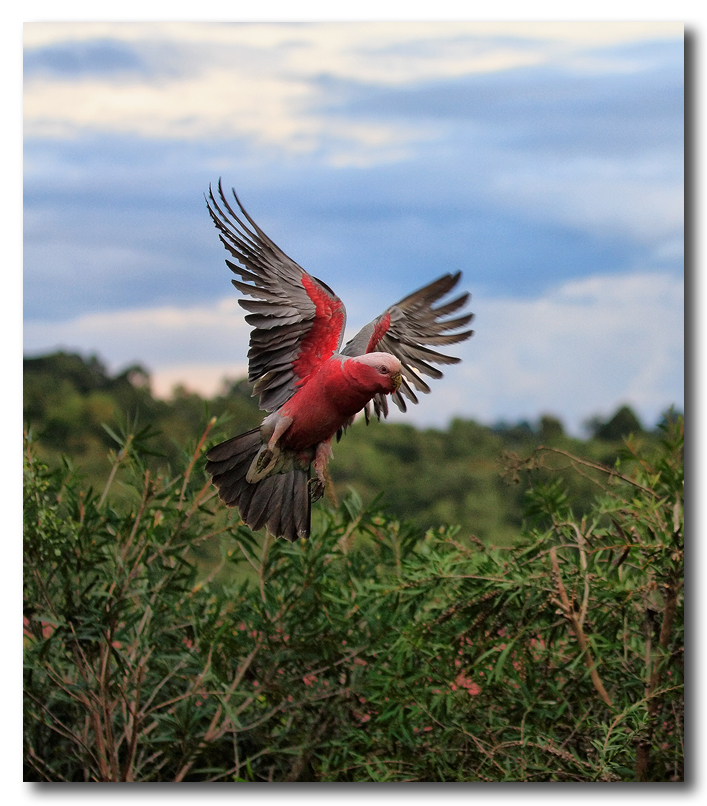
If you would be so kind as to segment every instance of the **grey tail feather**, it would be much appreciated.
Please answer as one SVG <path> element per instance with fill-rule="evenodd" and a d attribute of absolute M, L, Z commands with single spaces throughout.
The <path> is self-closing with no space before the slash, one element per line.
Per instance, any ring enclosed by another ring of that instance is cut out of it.
<path fill-rule="evenodd" d="M 219 492 L 219 497 L 228 507 L 237 507 L 244 521 L 251 529 L 256 530 L 266 527 L 271 534 L 293 542 L 300 538 L 306 539 L 310 536 L 311 504 L 308 487 L 309 471 L 298 467 L 286 473 L 269 476 L 253 484 L 246 481 L 246 475 L 262 444 L 260 429 L 256 428 L 216 445 L 208 451 L 206 468 Z"/>

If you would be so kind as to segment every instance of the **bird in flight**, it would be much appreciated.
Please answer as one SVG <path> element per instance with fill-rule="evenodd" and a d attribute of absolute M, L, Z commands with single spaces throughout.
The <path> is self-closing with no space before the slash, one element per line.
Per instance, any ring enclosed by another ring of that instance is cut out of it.
<path fill-rule="evenodd" d="M 357 413 L 364 411 L 367 423 L 372 412 L 379 418 L 388 416 L 388 394 L 401 411 L 406 411 L 406 399 L 417 404 L 416 392 L 428 393 L 430 389 L 422 377 L 442 378 L 442 373 L 430 364 L 455 364 L 461 360 L 429 348 L 461 342 L 474 333 L 465 329 L 474 314 L 453 315 L 467 303 L 468 292 L 436 307 L 432 307 L 457 285 L 462 272 L 443 276 L 386 309 L 341 349 L 346 319 L 343 302 L 325 283 L 309 274 L 283 252 L 254 222 L 232 190 L 239 213 L 225 196 L 220 180 L 216 197 L 210 186 L 206 204 L 224 245 L 239 265 L 227 259 L 227 266 L 242 279 L 231 281 L 235 287 L 250 298 L 238 300 L 252 329 L 248 354 L 248 377 L 261 409 L 268 413 L 260 427 L 226 440 L 208 450 L 206 467 L 225 505 L 238 508 L 243 520 L 253 531 L 266 527 L 270 534 L 292 541 L 309 538 L 311 503 L 323 495 L 333 436 L 340 438 Z"/>

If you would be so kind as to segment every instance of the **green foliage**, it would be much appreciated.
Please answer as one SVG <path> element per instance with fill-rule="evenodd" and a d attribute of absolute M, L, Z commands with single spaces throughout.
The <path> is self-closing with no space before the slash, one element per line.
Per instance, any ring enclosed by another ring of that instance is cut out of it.
<path fill-rule="evenodd" d="M 620 407 L 617 411 L 608 421 L 604 422 L 597 418 L 590 420 L 589 425 L 591 431 L 594 437 L 601 440 L 610 441 L 620 440 L 634 434 L 638 435 L 644 431 L 638 418 L 633 411 L 626 405 Z"/>
<path fill-rule="evenodd" d="M 443 524 L 457 524 L 489 545 L 512 545 L 520 531 L 529 479 L 527 472 L 518 473 L 519 485 L 509 487 L 501 477 L 500 455 L 505 452 L 525 459 L 541 444 L 611 466 L 619 456 L 622 433 L 633 430 L 649 448 L 658 437 L 639 428 L 624 429 L 625 422 L 638 422 L 634 414 L 624 407 L 606 423 L 596 421 L 594 430 L 609 429 L 613 437 L 582 442 L 566 435 L 560 421 L 544 414 L 535 428 L 526 422 L 513 425 L 499 423 L 491 429 L 470 420 L 454 419 L 446 430 L 416 428 L 402 423 L 355 422 L 335 449 L 330 471 L 336 495 L 343 499 L 353 487 L 368 506 L 382 493 L 386 509 L 399 519 L 412 520 L 422 531 Z M 222 393 L 208 401 L 179 387 L 168 401 L 152 398 L 147 372 L 136 366 L 112 378 L 97 359 L 59 353 L 25 361 L 25 417 L 37 435 L 35 453 L 51 467 L 60 467 L 62 454 L 77 460 L 95 488 L 104 487 L 112 466 L 104 457 L 114 442 L 102 423 L 117 433 L 129 421 L 135 429 L 149 424 L 158 435 L 151 439 L 153 455 L 146 464 L 153 473 L 169 473 L 182 462 L 181 446 L 198 439 L 204 422 L 213 414 L 223 422 L 227 413 L 231 418 L 220 439 L 256 427 L 263 418 L 245 380 L 225 385 Z M 575 473 L 563 479 L 576 512 L 580 515 L 590 510 L 596 490 L 595 482 Z M 548 482 L 568 464 L 557 454 L 533 472 Z"/>
<path fill-rule="evenodd" d="M 51 467 L 60 467 L 65 455 L 80 463 L 82 470 L 96 488 L 104 486 L 112 468 L 111 462 L 106 460 L 107 448 L 116 447 L 112 432 L 149 427 L 151 438 L 150 458 L 146 464 L 153 473 L 170 473 L 169 467 L 181 461 L 182 446 L 198 438 L 204 423 L 213 414 L 224 423 L 226 412 L 230 417 L 230 427 L 235 431 L 245 431 L 260 423 L 262 417 L 246 383 L 241 382 L 226 384 L 222 393 L 209 402 L 182 388 L 176 388 L 170 401 L 155 399 L 151 393 L 149 373 L 138 364 L 114 376 L 110 375 L 105 367 L 94 355 L 86 360 L 76 354 L 59 353 L 24 360 L 24 419 L 36 436 L 34 452 Z"/>
<path fill-rule="evenodd" d="M 105 490 L 98 496 L 67 463 L 53 472 L 38 459 L 30 437 L 25 455 L 25 781 L 677 781 L 683 779 L 683 420 L 673 416 L 656 448 L 629 446 L 611 468 L 556 447 L 509 459 L 509 476 L 531 476 L 526 529 L 510 549 L 493 549 L 449 526 L 423 532 L 350 494 L 336 511 L 320 507 L 311 539 L 291 544 L 250 533 L 233 512 L 220 506 L 202 468 L 202 455 L 214 422 L 175 459 L 175 472 L 155 475 L 135 433 L 114 434 L 120 443 Z M 578 516 L 568 484 L 576 472 L 591 474 L 596 499 Z M 211 542 L 219 550 L 219 561 L 205 577 L 195 564 L 200 547 Z M 490 438 L 475 425 L 457 425 L 482 439 Z M 119 466 L 125 493 L 112 495 Z"/>

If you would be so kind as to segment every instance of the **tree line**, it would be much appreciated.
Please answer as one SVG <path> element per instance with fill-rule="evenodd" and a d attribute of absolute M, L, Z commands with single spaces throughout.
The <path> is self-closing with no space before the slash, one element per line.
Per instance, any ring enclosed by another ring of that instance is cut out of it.
<path fill-rule="evenodd" d="M 469 419 L 454 419 L 446 429 L 419 429 L 409 424 L 374 421 L 368 426 L 358 420 L 334 448 L 335 458 L 330 465 L 333 503 L 346 497 L 352 489 L 366 506 L 382 496 L 381 502 L 393 516 L 410 520 L 423 529 L 454 523 L 488 544 L 507 545 L 516 539 L 523 521 L 524 497 L 529 485 L 527 474 L 517 474 L 512 485 L 504 468 L 509 458 L 527 456 L 541 444 L 609 465 L 615 463 L 625 438 L 631 434 L 652 446 L 659 438 L 655 429 L 646 430 L 630 407 L 622 406 L 607 420 L 596 418 L 587 424 L 590 435 L 586 441 L 570 437 L 557 417 L 543 414 L 537 422 L 499 423 L 489 427 Z M 169 400 L 156 399 L 151 393 L 149 373 L 138 364 L 112 376 L 98 358 L 60 352 L 24 360 L 24 419 L 33 432 L 37 454 L 51 466 L 57 467 L 64 455 L 76 462 L 96 490 L 104 484 L 110 471 L 108 452 L 116 448 L 121 434 L 130 429 L 142 442 L 141 448 L 152 470 L 174 467 L 183 460 L 184 446 L 196 440 L 212 415 L 218 419 L 218 427 L 210 436 L 211 443 L 257 426 L 263 418 L 246 380 L 225 381 L 221 392 L 208 400 L 182 387 L 175 388 Z M 568 481 L 574 506 L 580 513 L 592 505 L 594 481 L 579 474 Z M 549 481 L 568 461 L 554 453 L 539 472 Z"/>

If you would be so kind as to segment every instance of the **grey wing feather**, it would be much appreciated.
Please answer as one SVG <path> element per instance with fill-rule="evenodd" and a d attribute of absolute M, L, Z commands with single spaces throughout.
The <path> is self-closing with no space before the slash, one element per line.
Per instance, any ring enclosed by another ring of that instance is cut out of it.
<path fill-rule="evenodd" d="M 234 190 L 233 195 L 240 211 L 236 212 L 226 198 L 219 180 L 217 198 L 210 186 L 207 201 L 209 212 L 219 232 L 222 243 L 241 266 L 227 259 L 227 266 L 242 279 L 231 281 L 236 288 L 254 299 L 239 300 L 239 304 L 248 312 L 245 318 L 252 327 L 249 352 L 249 381 L 256 384 L 254 394 L 260 394 L 259 407 L 267 412 L 277 409 L 293 395 L 297 378 L 293 365 L 299 354 L 302 343 L 311 330 L 316 318 L 316 306 L 303 285 L 303 275 L 307 275 L 321 293 L 325 293 L 340 304 L 338 297 L 324 284 L 309 275 L 280 249 L 257 225 L 243 207 Z"/>
<path fill-rule="evenodd" d="M 434 304 L 452 291 L 459 281 L 462 272 L 445 275 L 411 294 L 386 310 L 383 314 L 363 328 L 340 352 L 347 355 L 361 355 L 368 352 L 378 351 L 391 353 L 401 361 L 403 378 L 400 388 L 390 396 L 401 411 L 406 411 L 406 398 L 413 403 L 419 402 L 415 392 L 429 393 L 430 389 L 422 375 L 437 379 L 443 377 L 443 373 L 431 364 L 457 364 L 461 359 L 433 350 L 430 346 L 442 346 L 458 343 L 467 339 L 473 334 L 473 330 L 461 330 L 473 320 L 473 313 L 454 317 L 450 316 L 466 305 L 470 295 L 465 293 L 435 308 Z M 371 403 L 377 418 L 388 416 L 387 396 L 377 395 Z M 370 406 L 365 411 L 367 422 L 370 416 Z"/>

